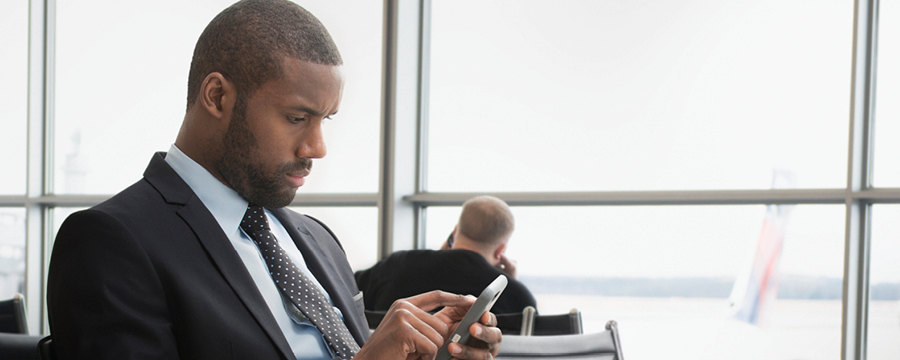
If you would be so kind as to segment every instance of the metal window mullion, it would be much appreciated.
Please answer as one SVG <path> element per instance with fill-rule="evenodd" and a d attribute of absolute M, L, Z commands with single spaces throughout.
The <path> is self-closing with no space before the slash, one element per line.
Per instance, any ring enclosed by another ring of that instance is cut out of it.
<path fill-rule="evenodd" d="M 379 187 L 379 259 L 398 249 L 410 249 L 415 247 L 418 217 L 416 206 L 402 200 L 403 195 L 416 193 L 417 150 L 418 146 L 419 74 L 420 0 L 385 0 L 384 15 L 382 101 L 381 160 Z"/>
<path fill-rule="evenodd" d="M 421 0 L 419 12 L 418 72 L 418 97 L 417 138 L 415 179 L 416 183 L 415 194 L 422 193 L 427 191 L 428 146 L 430 85 L 431 12 L 432 0 Z M 427 216 L 426 207 L 414 203 L 415 221 L 415 228 L 414 249 L 422 249 L 426 248 L 426 234 Z"/>
<path fill-rule="evenodd" d="M 844 278 L 842 318 L 843 322 L 841 358 L 845 360 L 855 359 L 862 360 L 866 358 L 866 352 L 871 222 L 872 205 L 871 201 L 851 195 L 869 190 L 872 184 L 873 144 L 878 8 L 878 0 L 855 0 L 854 16 L 853 57 L 851 92 L 851 102 L 848 156 L 848 171 L 846 209 Z"/>
<path fill-rule="evenodd" d="M 457 206 L 473 196 L 486 193 L 501 198 L 512 206 L 610 206 L 671 205 L 742 205 L 765 204 L 844 204 L 848 195 L 846 189 L 792 189 L 770 190 L 680 190 L 658 191 L 596 191 L 574 192 L 488 192 L 466 193 L 437 193 L 433 192 L 416 194 L 404 197 L 404 200 L 424 206 Z M 868 201 L 891 202 L 900 202 L 900 189 L 879 189 L 880 191 L 853 192 L 849 195 L 856 199 L 864 199 Z"/>
<path fill-rule="evenodd" d="M 49 240 L 48 229 L 49 206 L 40 201 L 52 188 L 52 106 L 54 16 L 55 0 L 29 1 L 28 78 L 27 152 L 26 222 L 25 236 L 26 246 L 25 293 L 29 334 L 46 333 L 44 317 L 44 277 Z"/>
<path fill-rule="evenodd" d="M 391 227 L 393 220 L 390 201 L 391 197 L 392 171 L 392 159 L 393 155 L 392 146 L 394 134 L 392 120 L 394 116 L 393 106 L 396 83 L 394 72 L 396 37 L 396 9 L 397 4 L 395 0 L 384 0 L 383 16 L 384 20 L 383 29 L 382 87 L 381 96 L 382 107 L 381 132 L 380 137 L 381 149 L 379 169 L 378 232 L 378 251 L 377 258 L 381 259 L 391 252 L 390 239 L 392 231 Z"/>

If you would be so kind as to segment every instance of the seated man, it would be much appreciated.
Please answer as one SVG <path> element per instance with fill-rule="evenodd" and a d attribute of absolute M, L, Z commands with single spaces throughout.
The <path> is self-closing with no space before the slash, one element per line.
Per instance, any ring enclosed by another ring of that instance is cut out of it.
<path fill-rule="evenodd" d="M 481 196 L 469 200 L 464 204 L 459 220 L 450 238 L 441 251 L 425 250 L 399 251 L 384 259 L 369 269 L 356 272 L 355 276 L 359 287 L 363 291 L 366 310 L 386 311 L 395 300 L 431 290 L 441 290 L 461 294 L 477 295 L 500 274 L 508 275 L 509 284 L 490 311 L 496 314 L 520 312 L 527 306 L 537 306 L 534 297 L 524 285 L 515 279 L 513 263 L 504 256 L 507 242 L 514 230 L 514 219 L 509 207 L 500 199 L 489 196 Z"/>
<path fill-rule="evenodd" d="M 324 26 L 309 12 L 288 0 L 242 0 L 217 14 L 199 37 L 189 71 L 187 106 L 182 127 L 169 151 L 155 154 L 141 180 L 101 204 L 70 215 L 61 226 L 55 241 L 47 277 L 48 317 L 57 359 L 179 359 L 202 360 L 239 359 L 314 359 L 395 360 L 433 357 L 472 305 L 475 299 L 437 291 L 397 301 L 386 315 L 380 330 L 370 334 L 363 310 L 363 301 L 340 242 L 325 225 L 310 217 L 286 209 L 311 171 L 312 162 L 326 155 L 322 124 L 339 109 L 343 85 L 340 53 Z M 454 359 L 484 359 L 497 355 L 502 337 L 494 316 L 487 312 L 468 330 L 479 342 L 447 346 Z M 135 69 L 118 85 L 140 97 L 151 74 Z M 436 315 L 428 312 L 442 306 Z"/>

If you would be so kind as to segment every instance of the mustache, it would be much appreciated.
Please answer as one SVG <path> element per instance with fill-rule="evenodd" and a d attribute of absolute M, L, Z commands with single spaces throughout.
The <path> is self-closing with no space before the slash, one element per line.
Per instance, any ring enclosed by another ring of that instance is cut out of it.
<path fill-rule="evenodd" d="M 278 172 L 284 174 L 291 173 L 295 173 L 301 171 L 310 172 L 314 161 L 310 158 L 302 158 L 296 160 L 292 162 L 282 164 Z"/>

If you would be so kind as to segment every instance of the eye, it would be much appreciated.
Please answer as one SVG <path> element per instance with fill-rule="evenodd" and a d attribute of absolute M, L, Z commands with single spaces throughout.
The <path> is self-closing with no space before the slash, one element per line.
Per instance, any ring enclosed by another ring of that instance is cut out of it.
<path fill-rule="evenodd" d="M 295 117 L 287 116 L 288 121 L 295 124 L 305 121 L 306 119 L 302 117 Z"/>

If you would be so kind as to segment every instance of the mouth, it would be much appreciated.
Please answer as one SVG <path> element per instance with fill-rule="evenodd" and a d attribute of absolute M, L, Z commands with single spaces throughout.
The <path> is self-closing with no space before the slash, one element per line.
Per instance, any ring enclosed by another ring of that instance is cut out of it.
<path fill-rule="evenodd" d="M 308 170 L 304 170 L 298 172 L 285 174 L 293 188 L 294 187 L 298 187 L 302 186 L 305 182 L 305 177 L 309 175 L 310 171 Z"/>

